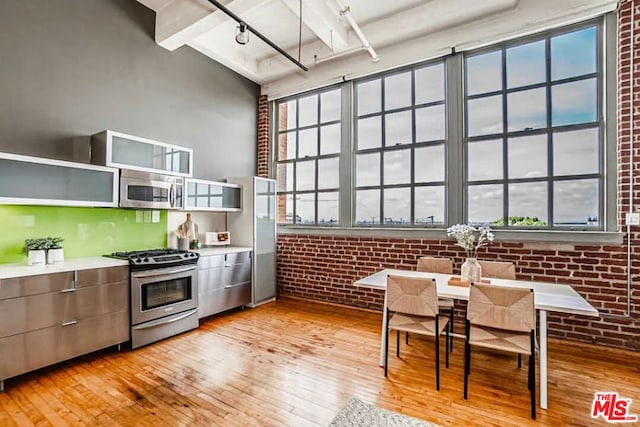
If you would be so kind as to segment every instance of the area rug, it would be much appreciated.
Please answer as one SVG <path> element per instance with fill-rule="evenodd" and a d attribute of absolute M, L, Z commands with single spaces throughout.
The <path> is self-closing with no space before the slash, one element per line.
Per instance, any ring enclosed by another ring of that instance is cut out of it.
<path fill-rule="evenodd" d="M 348 403 L 336 416 L 329 425 L 329 427 L 426 427 L 437 427 L 437 425 L 431 423 L 377 407 L 373 405 L 365 403 L 356 398 L 352 398 Z"/>

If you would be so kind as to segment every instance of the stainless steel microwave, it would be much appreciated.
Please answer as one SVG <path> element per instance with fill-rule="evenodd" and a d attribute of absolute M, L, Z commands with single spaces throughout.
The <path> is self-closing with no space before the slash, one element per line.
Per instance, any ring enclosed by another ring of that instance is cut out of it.
<path fill-rule="evenodd" d="M 180 177 L 151 173 L 122 169 L 120 172 L 120 195 L 119 206 L 125 208 L 171 209 L 183 209 L 183 203 L 184 179 Z"/>

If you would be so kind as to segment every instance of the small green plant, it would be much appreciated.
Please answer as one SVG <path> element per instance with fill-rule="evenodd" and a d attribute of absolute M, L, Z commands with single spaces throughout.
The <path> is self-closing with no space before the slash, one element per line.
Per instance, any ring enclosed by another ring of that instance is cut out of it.
<path fill-rule="evenodd" d="M 62 237 L 59 236 L 55 237 L 47 237 L 43 239 L 44 241 L 44 245 L 46 250 L 53 249 L 61 249 L 62 247 L 62 243 L 65 239 Z"/>
<path fill-rule="evenodd" d="M 42 250 L 44 249 L 43 244 L 43 239 L 37 238 L 35 239 L 25 239 L 25 244 L 23 248 L 23 253 L 27 253 L 32 250 Z"/>
<path fill-rule="evenodd" d="M 23 248 L 23 252 L 27 253 L 32 250 L 41 250 L 58 249 L 62 248 L 63 237 L 47 237 L 43 238 L 25 239 L 25 244 Z"/>

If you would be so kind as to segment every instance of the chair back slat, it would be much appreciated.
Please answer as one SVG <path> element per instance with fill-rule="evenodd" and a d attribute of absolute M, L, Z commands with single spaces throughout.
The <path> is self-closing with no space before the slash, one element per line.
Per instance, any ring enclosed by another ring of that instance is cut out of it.
<path fill-rule="evenodd" d="M 453 264 L 450 258 L 446 258 L 426 257 L 422 257 L 418 259 L 417 267 L 417 271 L 437 273 L 446 274 L 453 274 Z"/>
<path fill-rule="evenodd" d="M 429 278 L 421 278 L 389 275 L 387 278 L 387 306 L 390 311 L 407 314 L 421 316 L 435 316 L 439 312 L 438 305 L 437 288 L 435 279 Z"/>
<path fill-rule="evenodd" d="M 534 299 L 534 294 L 531 289 L 475 284 L 471 286 L 467 314 L 467 320 L 473 325 L 518 332 L 529 332 L 536 329 L 536 321 Z"/>
<path fill-rule="evenodd" d="M 478 261 L 482 269 L 481 273 L 483 277 L 503 279 L 507 279 L 516 280 L 516 273 L 515 264 L 512 262 L 484 261 Z"/>

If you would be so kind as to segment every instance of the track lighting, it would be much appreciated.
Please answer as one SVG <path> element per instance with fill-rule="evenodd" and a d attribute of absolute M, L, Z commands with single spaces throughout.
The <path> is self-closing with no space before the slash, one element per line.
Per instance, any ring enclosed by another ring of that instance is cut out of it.
<path fill-rule="evenodd" d="M 263 41 L 301 69 L 308 72 L 308 68 L 270 40 L 254 28 L 245 22 L 218 0 L 207 0 L 221 11 L 239 24 L 235 39 L 240 44 L 246 44 L 249 39 L 249 32 L 250 32 Z"/>
<path fill-rule="evenodd" d="M 246 24 L 244 22 L 240 22 L 238 27 L 237 28 L 235 39 L 238 44 L 244 45 L 248 43 L 249 41 L 249 31 Z"/>

